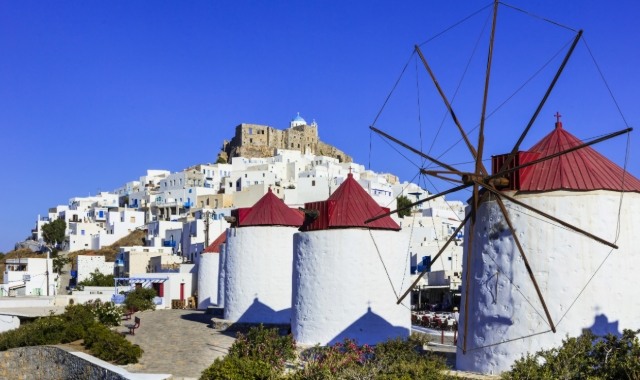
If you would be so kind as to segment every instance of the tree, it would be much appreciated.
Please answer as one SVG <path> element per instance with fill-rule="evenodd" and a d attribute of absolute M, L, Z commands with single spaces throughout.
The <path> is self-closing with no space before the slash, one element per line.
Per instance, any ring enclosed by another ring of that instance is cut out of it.
<path fill-rule="evenodd" d="M 55 221 L 47 223 L 42 226 L 42 232 L 43 238 L 45 242 L 48 246 L 55 246 L 61 244 L 65 239 L 66 222 L 62 219 L 56 219 Z"/>
<path fill-rule="evenodd" d="M 71 262 L 71 259 L 57 255 L 53 257 L 53 269 L 55 273 L 60 273 L 62 272 L 62 268 L 67 264 Z"/>
<path fill-rule="evenodd" d="M 150 288 L 136 287 L 133 291 L 129 292 L 126 297 L 124 303 L 128 310 L 135 310 L 139 311 L 148 310 L 155 310 L 155 305 L 153 302 L 154 297 L 156 297 L 156 293 L 154 289 Z"/>
<path fill-rule="evenodd" d="M 399 210 L 409 206 L 412 202 L 405 196 L 401 195 L 397 197 L 397 209 Z M 408 208 L 406 209 L 398 212 L 398 217 L 403 218 L 406 216 L 410 216 L 411 214 L 411 210 L 412 209 Z"/>

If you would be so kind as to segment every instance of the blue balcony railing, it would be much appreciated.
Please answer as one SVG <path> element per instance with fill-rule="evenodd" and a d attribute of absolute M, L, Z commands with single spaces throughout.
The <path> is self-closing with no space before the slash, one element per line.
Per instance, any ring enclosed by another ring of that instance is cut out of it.
<path fill-rule="evenodd" d="M 189 201 L 185 202 L 184 201 L 184 206 L 185 208 L 189 208 L 193 206 L 193 202 Z"/>
<path fill-rule="evenodd" d="M 164 241 L 163 244 L 164 247 L 176 247 L 176 241 L 171 240 L 169 241 Z"/>

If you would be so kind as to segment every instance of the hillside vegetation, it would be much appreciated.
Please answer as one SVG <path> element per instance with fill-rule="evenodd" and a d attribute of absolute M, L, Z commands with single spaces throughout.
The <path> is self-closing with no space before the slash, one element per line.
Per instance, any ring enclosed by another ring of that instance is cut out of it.
<path fill-rule="evenodd" d="M 113 244 L 97 250 L 83 250 L 71 252 L 67 256 L 71 261 L 73 263 L 78 255 L 84 255 L 91 254 L 105 256 L 105 261 L 115 261 L 117 254 L 119 251 L 120 247 L 144 245 L 146 232 L 143 230 L 134 230 L 128 235 L 120 239 Z"/>
<path fill-rule="evenodd" d="M 105 256 L 105 261 L 115 261 L 119 248 L 125 246 L 131 246 L 144 245 L 145 239 L 145 231 L 141 230 L 135 230 L 128 235 L 120 239 L 110 246 L 104 247 L 98 250 L 83 250 L 71 252 L 65 255 L 71 260 L 71 263 L 74 263 L 77 256 L 80 255 L 92 254 Z M 4 278 L 5 263 L 7 259 L 20 258 L 45 258 L 46 254 L 33 252 L 28 249 L 21 249 L 10 251 L 3 255 L 0 255 L 0 282 L 3 282 Z M 64 256 L 65 252 L 59 252 Z"/>

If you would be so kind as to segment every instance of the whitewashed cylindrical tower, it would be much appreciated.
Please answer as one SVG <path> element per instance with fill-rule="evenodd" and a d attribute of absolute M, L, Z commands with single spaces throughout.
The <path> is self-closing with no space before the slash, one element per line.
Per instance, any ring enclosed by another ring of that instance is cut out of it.
<path fill-rule="evenodd" d="M 387 211 L 378 205 L 350 175 L 327 201 L 305 204 L 305 209 L 318 211 L 316 220 L 309 219 L 295 236 L 294 251 L 292 334 L 295 340 L 303 344 L 332 344 L 347 338 L 355 339 L 359 344 L 374 344 L 396 337 L 407 338 L 410 333 L 410 309 L 408 297 L 401 305 L 396 304 L 399 292 L 409 285 L 408 244 L 407 235 L 399 232 L 400 227 L 388 216 L 366 225 L 364 221 Z"/>
<path fill-rule="evenodd" d="M 507 200 L 505 204 L 549 312 L 552 323 L 556 329 L 554 333 L 511 233 L 495 199 L 484 202 L 478 210 L 472 249 L 465 247 L 464 264 L 471 253 L 469 267 L 464 267 L 462 296 L 456 369 L 489 374 L 496 374 L 509 370 L 514 361 L 529 353 L 560 346 L 567 336 L 576 337 L 586 328 L 598 335 L 621 334 L 623 329 L 640 329 L 640 303 L 633 301 L 640 297 L 640 288 L 633 285 L 637 277 L 636 268 L 640 267 L 640 241 L 634 227 L 640 223 L 640 181 L 592 149 L 587 147 L 532 166 L 510 178 L 514 187 L 508 193 L 520 201 L 616 244 L 619 248 L 615 249 L 559 225 Z M 582 144 L 558 123 L 555 130 L 527 152 L 520 152 L 519 165 Z"/>
<path fill-rule="evenodd" d="M 198 309 L 206 309 L 210 306 L 219 305 L 218 301 L 220 269 L 220 247 L 226 240 L 226 230 L 204 250 L 200 258 L 198 265 Z"/>
<path fill-rule="evenodd" d="M 268 189 L 268 193 L 250 209 L 239 209 L 233 214 L 236 218 L 235 227 L 228 229 L 226 248 L 225 279 L 225 303 L 224 318 L 231 321 L 246 323 L 289 324 L 291 317 L 292 268 L 293 254 L 293 235 L 302 223 L 303 218 L 301 213 L 288 207 Z"/>
<path fill-rule="evenodd" d="M 218 288 L 218 302 L 217 307 L 224 307 L 225 293 L 226 266 L 226 243 L 221 245 L 220 244 L 219 261 L 219 265 Z M 228 234 L 228 229 L 224 232 Z"/>

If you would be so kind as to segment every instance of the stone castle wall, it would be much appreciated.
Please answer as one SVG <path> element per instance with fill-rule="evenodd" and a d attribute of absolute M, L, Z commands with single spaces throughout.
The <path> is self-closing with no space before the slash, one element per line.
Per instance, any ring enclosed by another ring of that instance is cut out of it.
<path fill-rule="evenodd" d="M 263 125 L 242 123 L 236 127 L 235 135 L 230 142 L 223 143 L 223 152 L 219 155 L 229 161 L 238 156 L 247 157 L 270 157 L 275 155 L 277 149 L 299 150 L 303 153 L 308 153 L 318 155 L 323 155 L 340 159 L 341 162 L 352 162 L 352 158 L 340 150 L 330 145 L 320 141 L 318 135 L 318 129 L 316 125 L 304 125 L 296 126 L 283 130 Z"/>

